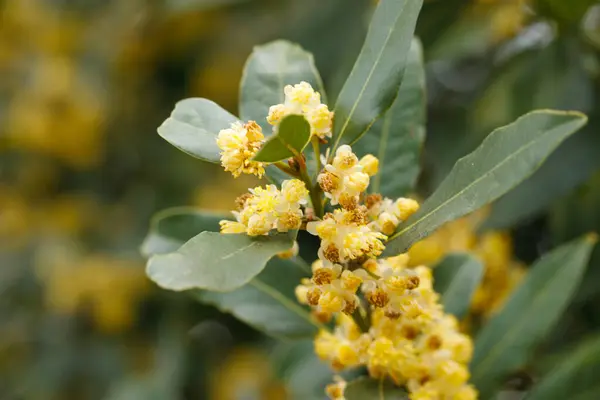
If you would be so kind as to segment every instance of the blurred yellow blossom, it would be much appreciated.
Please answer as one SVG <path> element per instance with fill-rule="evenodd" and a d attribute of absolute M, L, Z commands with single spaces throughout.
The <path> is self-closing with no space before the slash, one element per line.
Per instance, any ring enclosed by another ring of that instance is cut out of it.
<path fill-rule="evenodd" d="M 82 256 L 67 249 L 64 251 L 59 249 L 48 254 L 43 254 L 37 268 L 39 278 L 43 281 L 45 289 L 45 303 L 49 309 L 56 313 L 71 314 L 81 310 L 88 310 L 98 328 L 106 333 L 118 333 L 130 327 L 136 320 L 136 312 L 139 302 L 146 296 L 149 289 L 149 284 L 146 278 L 141 264 L 106 254 L 92 254 Z"/>
<path fill-rule="evenodd" d="M 283 383 L 276 380 L 271 370 L 271 366 L 268 357 L 258 350 L 247 348 L 237 348 L 224 360 L 212 377 L 210 384 L 209 400 L 239 400 L 240 398 L 247 397 L 258 400 L 281 400 L 289 398 Z"/>

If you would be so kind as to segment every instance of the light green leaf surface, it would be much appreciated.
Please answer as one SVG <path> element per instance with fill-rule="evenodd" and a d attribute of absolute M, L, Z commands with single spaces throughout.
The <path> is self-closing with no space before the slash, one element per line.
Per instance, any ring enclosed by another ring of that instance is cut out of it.
<path fill-rule="evenodd" d="M 172 252 L 176 250 L 187 241 L 198 234 L 204 231 L 210 231 L 217 232 L 220 230 L 219 221 L 228 218 L 227 216 L 203 211 L 190 207 L 175 207 L 163 210 L 154 215 L 150 225 L 150 229 L 141 246 L 141 252 L 144 257 L 149 257 L 155 254 L 160 254 Z"/>
<path fill-rule="evenodd" d="M 338 97 L 335 107 L 332 153 L 340 144 L 352 144 L 368 131 L 372 125 L 393 103 L 401 83 L 415 29 L 417 18 L 422 5 L 422 0 L 381 0 L 371 21 L 366 39 L 358 58 Z"/>
<path fill-rule="evenodd" d="M 600 382 L 597 381 L 600 374 L 600 337 L 597 336 L 592 339 L 589 339 L 579 345 L 574 351 L 567 354 L 558 361 L 555 368 L 551 371 L 537 384 L 533 388 L 526 398 L 526 400 L 558 400 L 578 398 L 587 394 L 588 398 L 597 398 L 600 391 Z M 590 397 L 593 393 L 596 397 Z"/>
<path fill-rule="evenodd" d="M 256 46 L 247 61 L 242 76 L 240 92 L 240 102 L 239 106 L 241 118 L 245 121 L 254 119 L 262 128 L 266 136 L 271 132 L 271 128 L 266 119 L 270 107 L 284 102 L 284 87 L 305 81 L 311 84 L 313 88 L 321 94 L 321 101 L 326 102 L 325 94 L 320 76 L 314 64 L 313 56 L 298 45 L 284 40 L 278 40 L 260 46 Z"/>
<path fill-rule="evenodd" d="M 232 291 L 246 284 L 263 270 L 267 261 L 277 254 L 292 247 L 293 241 L 289 235 L 282 234 L 252 238 L 244 234 L 222 234 L 214 232 L 202 232 L 187 242 L 176 251 L 171 253 L 154 255 L 148 260 L 146 271 L 149 278 L 163 288 L 176 291 L 192 289 L 204 289 L 218 291 Z"/>
<path fill-rule="evenodd" d="M 310 140 L 311 134 L 311 130 L 310 125 L 306 119 L 300 115 L 288 115 L 280 122 L 277 133 L 270 137 L 267 141 L 254 157 L 254 160 L 258 161 L 271 163 L 279 161 L 292 157 L 296 154 L 301 154 L 304 149 Z"/>
<path fill-rule="evenodd" d="M 553 328 L 568 305 L 580 282 L 586 268 L 591 251 L 596 241 L 595 237 L 587 236 L 559 247 L 543 257 L 534 264 L 525 279 L 513 293 L 506 304 L 482 329 L 476 339 L 474 355 L 471 363 L 472 381 L 480 392 L 481 398 L 488 398 L 502 385 L 503 379 L 526 363 L 533 350 Z"/>
<path fill-rule="evenodd" d="M 408 394 L 405 390 L 392 384 L 390 381 L 378 380 L 366 377 L 362 377 L 348 383 L 344 393 L 346 400 L 363 400 L 367 399 L 380 400 L 409 400 Z"/>
<path fill-rule="evenodd" d="M 404 252 L 414 243 L 428 235 L 443 224 L 465 215 L 498 198 L 534 172 L 551 152 L 565 139 L 584 125 L 587 120 L 585 115 L 575 112 L 564 112 L 545 110 L 531 112 L 521 117 L 511 124 L 498 129 L 491 133 L 475 151 L 459 160 L 434 193 L 425 201 L 420 210 L 399 226 L 398 231 L 389 239 L 384 255 L 392 255 Z"/>
<path fill-rule="evenodd" d="M 444 306 L 445 311 L 454 315 L 460 319 L 468 312 L 472 297 L 483 276 L 484 268 L 482 264 L 479 260 L 468 254 L 463 254 L 457 253 L 446 256 L 434 269 L 434 287 L 436 292 L 440 293 L 441 297 L 441 302 Z"/>
<path fill-rule="evenodd" d="M 203 291 L 194 291 L 193 296 L 202 302 L 214 305 L 220 310 L 231 314 L 240 320 L 257 329 L 277 338 L 290 339 L 312 338 L 322 326 L 311 317 L 309 309 L 299 304 L 295 298 L 294 291 L 301 279 L 308 276 L 310 269 L 298 263 L 303 261 L 283 260 L 276 258 L 269 262 L 264 270 L 247 284 L 237 290 L 226 293 Z"/>
<path fill-rule="evenodd" d="M 374 154 L 379 160 L 379 173 L 370 179 L 369 192 L 378 193 L 394 199 L 411 193 L 415 186 L 420 169 L 419 160 L 422 147 L 425 137 L 425 76 L 421 44 L 416 38 L 412 43 L 408 57 L 404 77 L 396 98 L 392 105 L 382 118 L 378 119 L 363 139 L 354 145 L 353 149 L 357 155 Z"/>
<path fill-rule="evenodd" d="M 217 145 L 216 140 L 219 131 L 230 127 L 230 124 L 238 120 L 235 116 L 231 114 L 212 101 L 201 98 L 189 98 L 178 102 L 170 117 L 158 128 L 159 135 L 180 150 L 196 158 L 215 163 L 220 162 L 220 150 Z"/>

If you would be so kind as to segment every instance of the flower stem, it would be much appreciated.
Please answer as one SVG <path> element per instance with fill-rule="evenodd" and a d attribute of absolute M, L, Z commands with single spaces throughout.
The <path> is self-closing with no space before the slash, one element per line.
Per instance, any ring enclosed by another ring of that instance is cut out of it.
<path fill-rule="evenodd" d="M 312 136 L 311 141 L 315 157 L 316 167 L 317 174 L 321 171 L 322 167 L 320 157 L 321 157 L 320 150 L 320 145 L 318 136 Z"/>
<path fill-rule="evenodd" d="M 364 317 L 361 312 L 361 307 L 359 307 L 353 312 L 352 317 L 354 321 L 361 331 L 361 332 L 365 333 L 369 331 L 369 324 L 367 320 Z"/>
<path fill-rule="evenodd" d="M 283 162 L 279 161 L 280 162 L 273 163 L 277 168 L 286 173 L 289 175 L 296 177 L 299 177 L 299 175 L 297 171 L 295 171 L 290 167 Z"/>
<path fill-rule="evenodd" d="M 300 173 L 300 177 L 304 182 L 309 190 L 314 212 L 317 217 L 321 218 L 323 215 L 323 210 L 319 191 L 315 190 L 313 186 L 312 181 L 308 173 L 304 157 L 300 156 L 295 158 L 298 162 Z"/>

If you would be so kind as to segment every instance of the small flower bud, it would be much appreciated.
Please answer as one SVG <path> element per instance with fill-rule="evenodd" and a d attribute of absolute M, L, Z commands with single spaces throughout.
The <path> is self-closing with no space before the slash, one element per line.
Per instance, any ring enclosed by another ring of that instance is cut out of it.
<path fill-rule="evenodd" d="M 370 176 L 374 176 L 378 173 L 379 161 L 377 158 L 370 154 L 366 154 L 359 162 L 360 165 L 363 166 L 363 171 Z"/>
<path fill-rule="evenodd" d="M 406 198 L 399 198 L 396 202 L 396 206 L 398 214 L 399 220 L 403 221 L 407 219 L 418 210 L 420 206 L 415 200 Z"/>

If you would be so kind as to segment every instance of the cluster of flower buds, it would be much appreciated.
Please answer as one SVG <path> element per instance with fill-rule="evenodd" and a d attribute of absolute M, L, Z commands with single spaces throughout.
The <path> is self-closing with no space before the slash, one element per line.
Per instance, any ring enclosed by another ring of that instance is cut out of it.
<path fill-rule="evenodd" d="M 331 133 L 333 114 L 328 108 L 326 104 L 322 104 L 320 94 L 314 90 L 310 84 L 304 81 L 295 85 L 288 85 L 284 88 L 285 100 L 283 104 L 278 104 L 270 107 L 267 121 L 276 128 L 284 117 L 292 114 L 303 115 L 309 123 L 311 127 L 311 134 L 320 138 L 331 137 Z"/>
<path fill-rule="evenodd" d="M 238 210 L 232 212 L 237 221 L 224 220 L 220 222 L 221 228 L 221 233 L 233 234 L 238 233 L 245 233 L 251 236 L 265 235 L 274 229 L 281 232 L 300 228 L 304 215 L 302 208 L 307 203 L 308 191 L 304 183 L 297 179 L 283 181 L 281 190 L 277 189 L 275 185 L 268 185 L 264 188 L 258 187 L 251 189 L 248 194 L 240 196 L 236 201 Z"/>
<path fill-rule="evenodd" d="M 252 159 L 264 143 L 264 137 L 261 127 L 254 121 L 250 121 L 245 124 L 238 122 L 232 123 L 230 128 L 221 130 L 217 137 L 217 144 L 221 151 L 221 163 L 225 170 L 232 173 L 234 177 L 238 177 L 243 173 L 256 175 L 261 178 L 265 172 L 263 163 L 254 161 Z"/>

